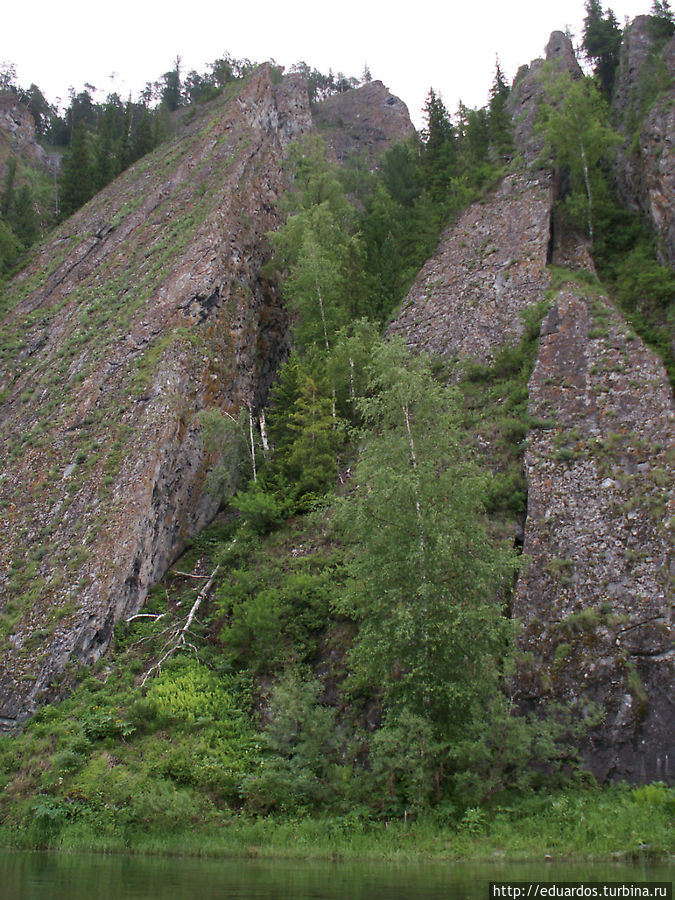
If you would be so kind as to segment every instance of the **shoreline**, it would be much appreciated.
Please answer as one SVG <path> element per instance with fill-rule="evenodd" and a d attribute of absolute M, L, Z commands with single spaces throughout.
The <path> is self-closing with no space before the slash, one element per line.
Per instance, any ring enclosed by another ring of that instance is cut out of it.
<path fill-rule="evenodd" d="M 328 820 L 315 819 L 295 822 L 284 822 L 268 820 L 213 823 L 213 828 L 165 833 L 112 831 L 102 834 L 74 823 L 61 829 L 58 834 L 39 836 L 31 829 L 0 826 L 0 852 L 26 852 L 89 853 L 98 855 L 275 861 L 304 861 L 352 863 L 467 863 L 503 865 L 524 864 L 571 866 L 593 864 L 618 865 L 675 865 L 675 838 L 670 846 L 645 844 L 623 848 L 610 840 L 605 847 L 587 845 L 583 850 L 578 840 L 550 839 L 535 843 L 529 829 L 511 831 L 510 840 L 499 834 L 468 835 L 449 827 L 434 827 L 429 823 L 380 823 L 335 834 L 335 822 Z"/>

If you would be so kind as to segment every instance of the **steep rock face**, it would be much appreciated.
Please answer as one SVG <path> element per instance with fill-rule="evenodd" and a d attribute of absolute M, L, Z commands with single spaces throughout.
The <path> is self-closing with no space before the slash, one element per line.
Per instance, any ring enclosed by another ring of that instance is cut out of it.
<path fill-rule="evenodd" d="M 389 331 L 404 334 L 408 345 L 415 350 L 463 358 L 473 357 L 485 363 L 509 339 L 516 341 L 523 327 L 518 312 L 542 299 L 549 284 L 548 262 L 551 212 L 553 196 L 550 182 L 546 177 L 524 173 L 507 177 L 491 197 L 467 209 L 443 235 L 436 253 L 421 270 Z"/>
<path fill-rule="evenodd" d="M 536 132 L 536 122 L 539 105 L 545 97 L 544 76 L 547 64 L 551 71 L 567 71 L 575 78 L 581 77 L 582 71 L 576 59 L 571 41 L 565 34 L 554 30 L 545 49 L 545 58 L 532 61 L 529 66 L 522 66 L 517 73 L 508 102 L 513 124 L 515 142 L 518 149 L 528 163 L 532 163 L 543 148 L 543 140 Z"/>
<path fill-rule="evenodd" d="M 184 120 L 180 137 L 134 165 L 59 228 L 8 287 L 0 302 L 0 600 L 0 727 L 11 728 L 45 700 L 68 664 L 95 662 L 107 648 L 115 622 L 135 612 L 187 542 L 216 513 L 222 494 L 216 483 L 235 467 L 230 447 L 213 450 L 204 446 L 202 416 L 206 412 L 232 423 L 243 409 L 254 415 L 264 401 L 277 367 L 288 351 L 286 320 L 277 287 L 262 274 L 271 254 L 266 234 L 281 223 L 279 198 L 287 187 L 285 163 L 289 143 L 315 128 L 305 81 L 297 75 L 278 80 L 270 66 L 261 66 L 246 82 L 231 85 L 223 96 Z M 358 107 L 368 119 L 368 96 L 361 95 Z"/>
<path fill-rule="evenodd" d="M 528 506 L 524 550 L 527 565 L 517 584 L 512 613 L 524 621 L 523 645 L 534 657 L 520 675 L 520 687 L 528 702 L 547 695 L 570 703 L 584 715 L 593 703 L 604 717 L 585 749 L 587 762 L 598 777 L 673 778 L 672 757 L 675 740 L 671 693 L 675 674 L 672 613 L 672 587 L 675 565 L 672 549 L 675 506 L 675 410 L 672 393 L 661 361 L 636 337 L 606 299 L 570 287 L 558 294 L 542 325 L 538 358 L 530 384 L 530 414 L 551 423 L 551 428 L 530 433 L 525 462 L 528 484 Z"/>
<path fill-rule="evenodd" d="M 263 397 L 285 343 L 285 325 L 275 289 L 260 274 L 268 255 L 264 233 L 278 225 L 277 202 L 285 180 L 281 168 L 287 143 L 312 127 L 306 86 L 293 80 L 275 86 L 264 66 L 245 83 L 193 121 L 180 139 L 142 160 L 61 227 L 9 287 L 3 302 L 0 384 L 0 529 L 0 624 L 4 641 L 0 674 L 0 720 L 7 727 L 26 715 L 70 659 L 91 663 L 106 649 L 114 622 L 140 608 L 147 592 L 187 541 L 214 514 L 219 501 L 208 492 L 207 473 L 219 458 L 203 449 L 199 413 L 211 407 L 235 415 L 243 405 L 255 410 Z"/>
<path fill-rule="evenodd" d="M 405 103 L 390 93 L 381 81 L 372 81 L 357 89 L 331 96 L 313 108 L 313 115 L 317 128 L 340 161 L 344 161 L 351 152 L 364 153 L 371 162 L 394 142 L 403 140 L 415 132 Z"/>
<path fill-rule="evenodd" d="M 675 112 L 672 101 L 672 88 L 675 75 L 675 37 L 662 49 L 655 42 L 651 16 L 639 16 L 625 30 L 613 107 L 615 118 L 627 140 L 618 155 L 616 173 L 620 192 L 625 202 L 635 210 L 641 209 L 651 223 L 659 239 L 659 253 L 662 263 L 675 265 L 675 157 L 672 152 L 675 139 Z"/>
<path fill-rule="evenodd" d="M 60 157 L 55 153 L 49 153 L 37 142 L 34 119 L 28 109 L 21 103 L 13 92 L 0 93 L 0 183 L 4 182 L 7 171 L 8 160 L 12 155 L 18 158 L 28 167 L 40 167 L 51 171 L 59 169 Z"/>
<path fill-rule="evenodd" d="M 421 270 L 389 331 L 403 333 L 412 349 L 462 358 L 473 357 L 483 362 L 489 361 L 504 342 L 517 340 L 522 331 L 521 311 L 542 299 L 550 281 L 547 267 L 552 252 L 551 225 L 554 200 L 554 182 L 550 173 L 530 167 L 508 176 L 494 193 L 470 207 L 442 234 L 437 251 Z M 509 102 L 517 148 L 528 163 L 533 163 L 541 150 L 541 143 L 534 130 L 538 106 L 544 96 L 542 81 L 543 60 L 537 60 L 519 71 Z M 570 40 L 560 32 L 553 32 L 546 48 L 546 59 L 552 68 L 580 74 Z"/>
<path fill-rule="evenodd" d="M 673 689 L 672 610 L 675 461 L 673 395 L 662 363 L 634 334 L 606 298 L 574 285 L 587 283 L 583 275 L 570 275 L 571 283 L 551 297 L 547 260 L 594 274 L 588 251 L 571 233 L 560 233 L 555 225 L 553 180 L 534 168 L 509 176 L 492 196 L 468 209 L 442 237 L 437 253 L 423 268 L 390 331 L 403 333 L 411 347 L 453 357 L 487 360 L 518 333 L 518 311 L 547 296 L 552 303 L 542 325 L 539 354 L 530 385 L 530 415 L 549 425 L 529 435 L 525 464 L 529 490 L 523 568 L 514 596 L 513 614 L 525 622 L 522 643 L 532 660 L 521 668 L 516 684 L 525 706 L 537 705 L 543 697 L 568 702 L 584 717 L 593 707 L 602 718 L 583 748 L 588 765 L 601 778 L 673 778 Z M 534 163 L 541 149 L 533 127 L 543 90 L 541 60 L 520 72 L 511 100 L 518 146 L 527 161 Z M 554 33 L 547 52 L 552 61 L 576 72 L 568 40 Z"/>

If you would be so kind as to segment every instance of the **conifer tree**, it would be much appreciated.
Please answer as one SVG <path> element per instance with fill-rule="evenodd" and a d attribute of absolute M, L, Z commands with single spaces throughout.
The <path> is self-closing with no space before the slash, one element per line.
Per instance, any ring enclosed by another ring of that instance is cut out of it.
<path fill-rule="evenodd" d="M 507 106 L 507 101 L 511 90 L 504 77 L 498 60 L 497 59 L 495 75 L 491 89 L 487 117 L 487 123 L 491 153 L 499 159 L 509 158 L 513 152 L 514 145 L 512 121 Z"/>
<path fill-rule="evenodd" d="M 175 60 L 173 69 L 167 72 L 162 76 L 161 101 L 172 112 L 176 110 L 182 103 L 182 87 L 180 67 L 181 65 L 181 59 L 178 55 Z"/>
<path fill-rule="evenodd" d="M 652 32 L 657 40 L 668 40 L 675 32 L 675 15 L 670 7 L 669 0 L 653 0 L 652 7 L 650 13 L 652 17 Z"/>
<path fill-rule="evenodd" d="M 80 207 L 92 197 L 95 191 L 95 174 L 91 158 L 89 134 L 83 121 L 75 129 L 72 141 L 64 160 L 61 187 L 61 209 L 64 216 L 69 215 Z"/>
<path fill-rule="evenodd" d="M 604 14 L 599 0 L 585 0 L 586 16 L 584 20 L 583 41 L 583 47 L 587 55 L 595 64 L 594 70 L 600 84 L 601 89 L 605 97 L 609 98 L 613 88 L 616 70 L 618 66 L 622 35 L 614 12 L 609 8 Z"/>
<path fill-rule="evenodd" d="M 293 436 L 281 463 L 281 471 L 297 500 L 308 494 L 324 494 L 327 488 L 335 481 L 337 468 L 336 452 L 340 437 L 334 412 L 334 403 L 325 382 L 309 373 L 303 373 L 299 380 L 297 397 L 289 413 L 289 428 Z"/>
<path fill-rule="evenodd" d="M 442 200 L 447 193 L 451 181 L 456 172 L 457 147 L 455 131 L 446 108 L 440 96 L 431 87 L 425 105 L 425 126 L 422 132 L 423 146 L 422 160 L 425 185 L 435 200 Z"/>

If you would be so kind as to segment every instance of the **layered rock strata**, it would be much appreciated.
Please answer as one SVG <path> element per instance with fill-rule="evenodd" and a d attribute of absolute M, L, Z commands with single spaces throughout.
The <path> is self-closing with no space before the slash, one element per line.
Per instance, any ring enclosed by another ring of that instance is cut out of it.
<path fill-rule="evenodd" d="M 434 257 L 422 269 L 390 330 L 402 333 L 412 348 L 458 359 L 477 358 L 485 363 L 519 334 L 519 311 L 545 298 L 551 304 L 542 326 L 537 364 L 530 383 L 530 414 L 542 426 L 529 435 L 525 463 L 528 486 L 528 506 L 524 540 L 524 566 L 515 591 L 512 614 L 524 622 L 522 645 L 531 662 L 520 669 L 516 688 L 524 708 L 541 708 L 542 701 L 563 701 L 578 719 L 587 718 L 589 731 L 581 748 L 587 764 L 599 778 L 673 778 L 675 743 L 673 731 L 673 528 L 675 524 L 675 423 L 672 391 L 662 363 L 631 330 L 599 288 L 586 246 L 556 224 L 554 180 L 538 168 L 541 145 L 535 130 L 536 108 L 543 98 L 543 62 L 537 61 L 520 72 L 510 100 L 519 151 L 532 168 L 509 175 L 494 193 L 466 211 L 443 235 Z M 580 74 L 567 37 L 554 32 L 546 52 L 552 64 Z M 569 284 L 553 294 L 547 262 L 570 268 Z"/>
<path fill-rule="evenodd" d="M 675 679 L 672 609 L 675 568 L 672 531 L 675 526 L 675 407 L 663 364 L 630 329 L 605 297 L 569 286 L 557 295 L 542 324 L 538 359 L 529 385 L 531 415 L 549 425 L 530 434 L 525 459 L 528 488 L 528 504 L 524 548 L 525 566 L 516 589 L 512 613 L 524 622 L 522 645 L 532 656 L 520 673 L 519 686 L 526 703 L 546 697 L 566 702 L 582 716 L 602 718 L 584 746 L 587 764 L 600 779 L 622 776 L 631 780 L 672 778 L 675 735 L 672 689 Z"/>
<path fill-rule="evenodd" d="M 664 46 L 659 46 L 651 16 L 639 16 L 625 29 L 613 106 L 615 119 L 626 140 L 619 153 L 615 169 L 620 191 L 624 200 L 636 210 L 641 210 L 653 227 L 658 239 L 658 250 L 662 263 L 675 266 L 675 158 L 672 151 L 675 138 L 675 109 L 673 105 L 673 87 L 675 76 L 675 36 Z"/>
<path fill-rule="evenodd" d="M 0 722 L 9 727 L 29 713 L 70 659 L 84 664 L 96 660 L 107 647 L 115 621 L 138 610 L 150 586 L 158 580 L 183 546 L 215 514 L 220 498 L 207 481 L 209 473 L 220 462 L 219 453 L 205 451 L 201 435 L 202 411 L 217 410 L 226 418 L 247 407 L 256 412 L 284 349 L 285 323 L 276 290 L 260 273 L 269 256 L 265 233 L 279 224 L 278 199 L 285 186 L 282 165 L 288 143 L 312 128 L 306 86 L 296 80 L 274 85 L 268 67 L 261 67 L 244 86 L 207 108 L 178 140 L 142 160 L 62 226 L 9 287 L 3 302 L 0 384 L 0 529 L 0 624 L 4 638 L 0 674 Z"/>
<path fill-rule="evenodd" d="M 139 610 L 147 594 L 189 540 L 215 515 L 222 497 L 221 483 L 234 480 L 238 463 L 233 450 L 246 436 L 233 433 L 240 415 L 255 415 L 288 348 L 286 319 L 276 285 L 263 274 L 271 255 L 267 235 L 281 223 L 280 199 L 287 187 L 286 157 L 290 143 L 315 129 L 306 83 L 299 75 L 280 79 L 268 64 L 183 122 L 181 135 L 132 167 L 59 228 L 9 286 L 0 303 L 0 529 L 0 727 L 11 728 L 45 700 L 68 664 L 91 663 L 107 650 L 115 622 Z M 378 84 L 348 103 L 331 132 L 347 148 L 359 120 L 379 122 L 378 147 L 399 137 L 401 112 L 388 119 L 379 108 L 389 93 Z M 212 447 L 203 439 L 205 415 L 230 428 L 230 445 Z"/>

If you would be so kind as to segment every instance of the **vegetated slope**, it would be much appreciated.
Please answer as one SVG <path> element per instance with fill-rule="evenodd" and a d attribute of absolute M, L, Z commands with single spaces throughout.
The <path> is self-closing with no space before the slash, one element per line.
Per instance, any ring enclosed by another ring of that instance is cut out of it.
<path fill-rule="evenodd" d="M 58 214 L 58 189 L 57 178 L 61 163 L 59 152 L 46 150 L 38 143 L 34 118 L 13 91 L 0 91 L 0 276 L 6 275 L 17 263 L 24 251 L 51 228 Z"/>
<path fill-rule="evenodd" d="M 485 200 L 466 211 L 445 234 L 434 257 L 424 267 L 390 330 L 403 332 L 410 346 L 463 358 L 490 359 L 519 333 L 518 312 L 547 296 L 552 306 L 544 322 L 536 368 L 530 384 L 530 414 L 543 425 L 529 436 L 526 471 L 529 491 L 524 567 L 516 589 L 513 613 L 527 622 L 521 645 L 531 657 L 516 682 L 525 706 L 544 697 L 566 700 L 585 714 L 596 703 L 601 720 L 586 748 L 586 761 L 598 776 L 669 778 L 674 739 L 670 694 L 674 682 L 670 608 L 672 601 L 672 538 L 675 474 L 673 395 L 662 363 L 627 326 L 598 285 L 584 242 L 557 220 L 552 173 L 542 172 L 538 158 L 541 142 L 532 129 L 542 91 L 543 64 L 539 60 L 519 74 L 511 99 L 517 143 L 526 164 Z M 579 72 L 568 40 L 556 32 L 546 50 L 550 66 Z M 549 291 L 549 260 L 581 270 L 581 280 Z"/>
<path fill-rule="evenodd" d="M 0 600 L 3 646 L 0 682 L 2 724 L 10 726 L 27 715 L 70 660 L 95 661 L 106 649 L 116 620 L 139 609 L 147 593 L 184 545 L 215 513 L 222 495 L 206 478 L 230 448 L 204 449 L 200 414 L 209 409 L 236 418 L 243 408 L 255 416 L 278 363 L 286 354 L 286 324 L 277 291 L 260 273 L 270 254 L 265 234 L 280 223 L 279 202 L 285 183 L 283 164 L 289 142 L 313 128 L 306 87 L 301 77 L 280 80 L 270 66 L 264 66 L 194 117 L 181 137 L 140 161 L 59 228 L 5 290 L 2 302 L 0 445 L 4 467 L 0 480 L 1 553 Z"/>

